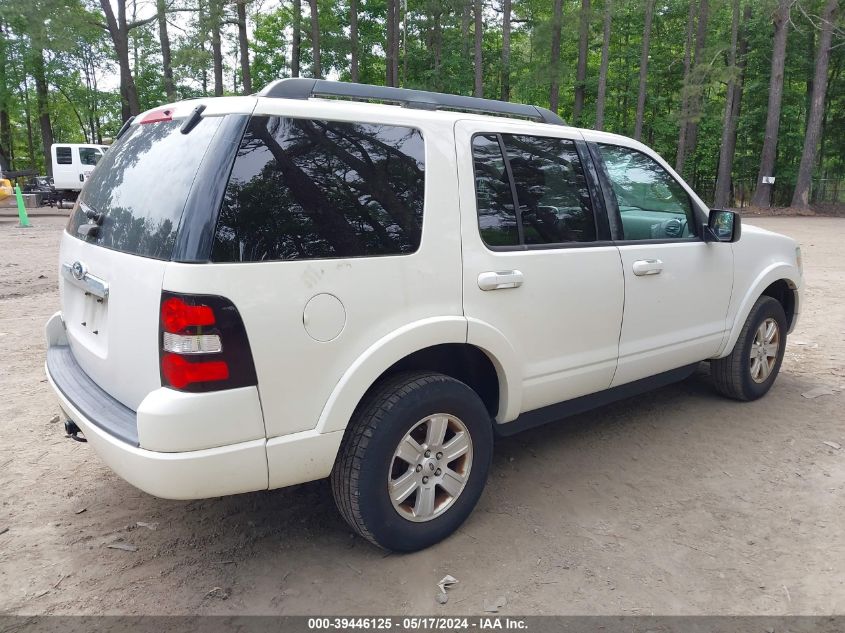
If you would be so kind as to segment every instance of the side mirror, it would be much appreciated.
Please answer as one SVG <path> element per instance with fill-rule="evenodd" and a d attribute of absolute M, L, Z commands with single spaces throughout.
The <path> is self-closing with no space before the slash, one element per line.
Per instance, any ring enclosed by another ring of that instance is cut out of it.
<path fill-rule="evenodd" d="M 730 243 L 738 241 L 741 235 L 741 222 L 740 217 L 737 213 L 730 211 L 718 209 L 712 209 L 709 213 L 708 223 L 703 226 L 703 237 L 705 242 L 725 242 Z"/>

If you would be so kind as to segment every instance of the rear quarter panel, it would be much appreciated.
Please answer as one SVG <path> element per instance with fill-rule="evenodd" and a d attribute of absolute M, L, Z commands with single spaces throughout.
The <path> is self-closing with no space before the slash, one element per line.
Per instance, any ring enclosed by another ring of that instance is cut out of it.
<path fill-rule="evenodd" d="M 366 108 L 357 109 L 354 104 L 345 104 L 341 110 L 332 102 L 259 99 L 254 113 L 261 114 L 407 125 L 421 130 L 425 141 L 425 205 L 421 245 L 415 254 L 395 256 L 220 264 L 168 264 L 163 286 L 173 292 L 205 293 L 226 296 L 238 307 L 247 330 L 258 377 L 258 385 L 268 439 L 316 428 L 326 405 L 349 369 L 381 342 L 408 324 L 446 317 L 462 322 L 460 227 L 453 136 L 450 122 L 416 114 L 411 121 L 400 109 L 380 109 L 377 120 Z M 303 321 L 305 306 L 313 297 L 323 294 L 333 295 L 344 305 L 345 325 L 337 337 L 324 343 L 309 336 Z M 319 424 L 323 431 L 342 429 L 348 420 L 349 407 L 343 407 L 342 425 L 325 419 Z M 349 388 L 360 396 L 370 386 L 357 383 Z M 457 339 L 465 341 L 465 324 L 454 328 Z"/>

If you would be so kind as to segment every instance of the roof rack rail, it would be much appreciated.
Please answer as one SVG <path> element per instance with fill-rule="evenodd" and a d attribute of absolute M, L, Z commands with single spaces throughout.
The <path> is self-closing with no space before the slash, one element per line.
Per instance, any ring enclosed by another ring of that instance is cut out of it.
<path fill-rule="evenodd" d="M 553 125 L 567 125 L 560 117 L 548 109 L 536 106 L 472 97 L 460 96 L 426 91 L 308 78 L 287 78 L 273 81 L 258 93 L 258 96 L 274 98 L 303 99 L 320 96 L 345 98 L 354 100 L 381 101 L 396 103 L 408 108 L 431 110 L 445 109 L 487 114 L 511 115 Z"/>

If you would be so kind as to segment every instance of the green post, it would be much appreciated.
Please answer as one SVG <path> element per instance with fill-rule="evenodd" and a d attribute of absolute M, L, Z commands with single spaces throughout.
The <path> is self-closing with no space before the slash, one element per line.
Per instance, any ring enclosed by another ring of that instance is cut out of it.
<path fill-rule="evenodd" d="M 22 228 L 26 228 L 31 226 L 28 219 L 22 194 L 19 185 L 15 184 L 15 193 L 17 202 L 19 217 L 19 226 Z"/>

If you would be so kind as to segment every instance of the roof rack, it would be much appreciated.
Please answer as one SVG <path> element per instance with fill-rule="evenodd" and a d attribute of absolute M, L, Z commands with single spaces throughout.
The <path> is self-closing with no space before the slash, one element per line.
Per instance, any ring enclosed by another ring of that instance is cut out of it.
<path fill-rule="evenodd" d="M 377 101 L 396 103 L 407 108 L 430 110 L 455 110 L 486 114 L 508 115 L 556 125 L 567 125 L 560 117 L 548 109 L 536 106 L 472 97 L 460 96 L 426 91 L 307 78 L 287 78 L 273 81 L 257 94 L 258 96 L 274 98 L 303 99 L 320 96 L 345 98 L 354 100 Z"/>

